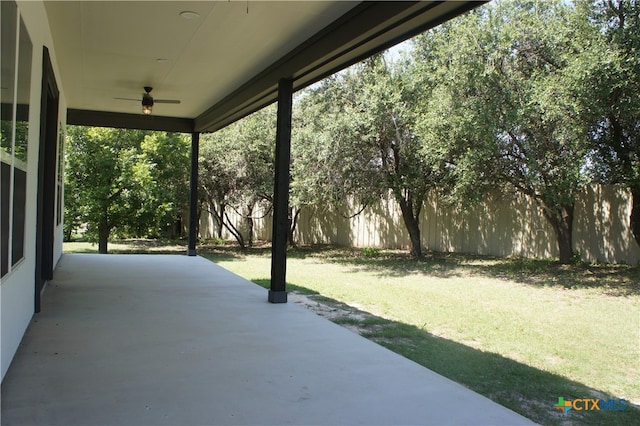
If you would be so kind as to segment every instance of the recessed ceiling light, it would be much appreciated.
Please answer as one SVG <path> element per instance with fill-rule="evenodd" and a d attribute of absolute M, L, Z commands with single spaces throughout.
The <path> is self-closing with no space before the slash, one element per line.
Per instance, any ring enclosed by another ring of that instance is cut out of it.
<path fill-rule="evenodd" d="M 161 63 L 166 63 L 170 60 L 166 58 L 157 58 L 156 60 L 157 62 L 163 64 Z"/>
<path fill-rule="evenodd" d="M 180 16 L 186 19 L 192 20 L 197 19 L 201 16 L 196 12 L 192 11 L 182 11 L 181 13 L 180 11 Z"/>

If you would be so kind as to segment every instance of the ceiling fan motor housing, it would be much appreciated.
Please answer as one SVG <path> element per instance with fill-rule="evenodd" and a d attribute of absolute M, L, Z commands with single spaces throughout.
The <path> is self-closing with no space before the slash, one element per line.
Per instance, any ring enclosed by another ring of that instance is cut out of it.
<path fill-rule="evenodd" d="M 146 93 L 143 95 L 142 102 L 142 106 L 150 106 L 150 107 L 154 105 L 154 101 L 152 96 L 148 93 Z"/>

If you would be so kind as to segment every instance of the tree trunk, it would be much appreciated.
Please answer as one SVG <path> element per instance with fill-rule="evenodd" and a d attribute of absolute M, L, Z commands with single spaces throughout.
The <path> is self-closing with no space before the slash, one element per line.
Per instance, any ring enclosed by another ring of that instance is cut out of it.
<path fill-rule="evenodd" d="M 636 243 L 640 246 L 640 188 L 632 188 L 632 209 L 630 217 L 630 225 L 631 231 L 635 239 Z"/>
<path fill-rule="evenodd" d="M 559 261 L 563 264 L 567 264 L 571 262 L 574 254 L 572 240 L 572 231 L 574 211 L 574 205 L 569 205 L 561 206 L 559 211 L 550 209 L 543 204 L 543 213 L 552 226 L 555 232 L 559 250 Z"/>
<path fill-rule="evenodd" d="M 244 250 L 246 247 L 245 243 L 244 238 L 241 231 L 233 225 L 233 224 L 229 219 L 227 215 L 225 215 L 226 219 L 223 223 L 224 223 L 225 228 L 232 234 L 238 243 L 241 249 Z"/>
<path fill-rule="evenodd" d="M 255 201 L 251 201 L 246 204 L 244 217 L 243 218 L 246 232 L 247 236 L 246 241 L 248 247 L 253 247 L 254 221 L 253 218 L 253 212 L 255 205 Z"/>
<path fill-rule="evenodd" d="M 108 241 L 110 230 L 108 224 L 108 220 L 105 214 L 101 219 L 98 228 L 98 236 L 99 254 L 106 254 L 108 249 Z"/>
<path fill-rule="evenodd" d="M 64 230 L 64 242 L 71 242 L 72 240 L 72 234 L 74 229 L 70 226 Z"/>
<path fill-rule="evenodd" d="M 294 209 L 290 206 L 288 218 L 289 223 L 288 238 L 288 245 L 291 247 L 296 247 L 296 243 L 294 237 L 295 231 L 297 226 L 297 222 L 302 208 L 296 209 L 294 214 Z"/>
<path fill-rule="evenodd" d="M 224 219 L 225 209 L 226 205 L 224 203 L 220 203 L 219 215 L 216 216 L 217 222 L 217 237 L 220 241 L 222 239 L 223 231 Z"/>
<path fill-rule="evenodd" d="M 246 219 L 247 237 L 247 244 L 249 247 L 253 247 L 254 239 L 253 241 L 254 229 L 254 222 L 252 217 L 247 215 Z"/>
<path fill-rule="evenodd" d="M 421 239 L 421 234 L 419 226 L 419 210 L 418 214 L 414 214 L 413 207 L 410 200 L 399 199 L 398 201 L 400 205 L 404 223 L 410 237 L 411 247 L 410 254 L 414 259 L 422 258 Z"/>
<path fill-rule="evenodd" d="M 171 227 L 170 238 L 172 240 L 176 239 L 178 237 L 182 236 L 182 219 L 180 216 L 175 219 L 173 226 Z"/>

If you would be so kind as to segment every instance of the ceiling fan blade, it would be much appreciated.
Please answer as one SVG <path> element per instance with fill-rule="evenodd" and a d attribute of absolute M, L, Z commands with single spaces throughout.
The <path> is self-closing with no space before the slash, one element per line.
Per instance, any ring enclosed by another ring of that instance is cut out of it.
<path fill-rule="evenodd" d="M 114 99 L 118 100 L 122 100 L 133 101 L 140 102 L 140 99 L 125 98 L 119 97 L 114 97 Z"/>
<path fill-rule="evenodd" d="M 173 104 L 180 104 L 181 102 L 180 100 L 168 99 L 154 99 L 154 103 L 158 103 Z"/>

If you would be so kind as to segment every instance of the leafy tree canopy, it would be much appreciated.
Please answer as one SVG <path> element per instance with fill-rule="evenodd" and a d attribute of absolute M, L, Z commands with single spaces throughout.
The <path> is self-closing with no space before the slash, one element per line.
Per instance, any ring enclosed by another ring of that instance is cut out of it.
<path fill-rule="evenodd" d="M 499 1 L 452 21 L 415 40 L 416 57 L 427 64 L 427 80 L 437 76 L 437 92 L 423 117 L 421 128 L 430 145 L 446 145 L 450 173 L 453 177 L 455 194 L 466 199 L 477 197 L 491 188 L 519 191 L 535 200 L 555 230 L 562 262 L 568 262 L 573 254 L 571 237 L 574 205 L 580 189 L 587 181 L 583 172 L 589 147 L 588 128 L 579 118 L 583 115 L 584 104 L 577 101 L 581 83 L 580 73 L 590 53 L 589 48 L 599 32 L 589 24 L 581 9 L 562 1 Z"/>
<path fill-rule="evenodd" d="M 185 209 L 188 184 L 188 169 L 189 145 L 184 135 L 105 128 L 93 128 L 70 126 L 67 131 L 68 139 L 66 150 L 67 159 L 65 191 L 65 233 L 69 239 L 74 230 L 83 223 L 87 224 L 86 237 L 99 243 L 99 251 L 105 254 L 109 237 L 114 233 L 120 236 L 176 236 L 176 230 L 174 226 Z"/>

